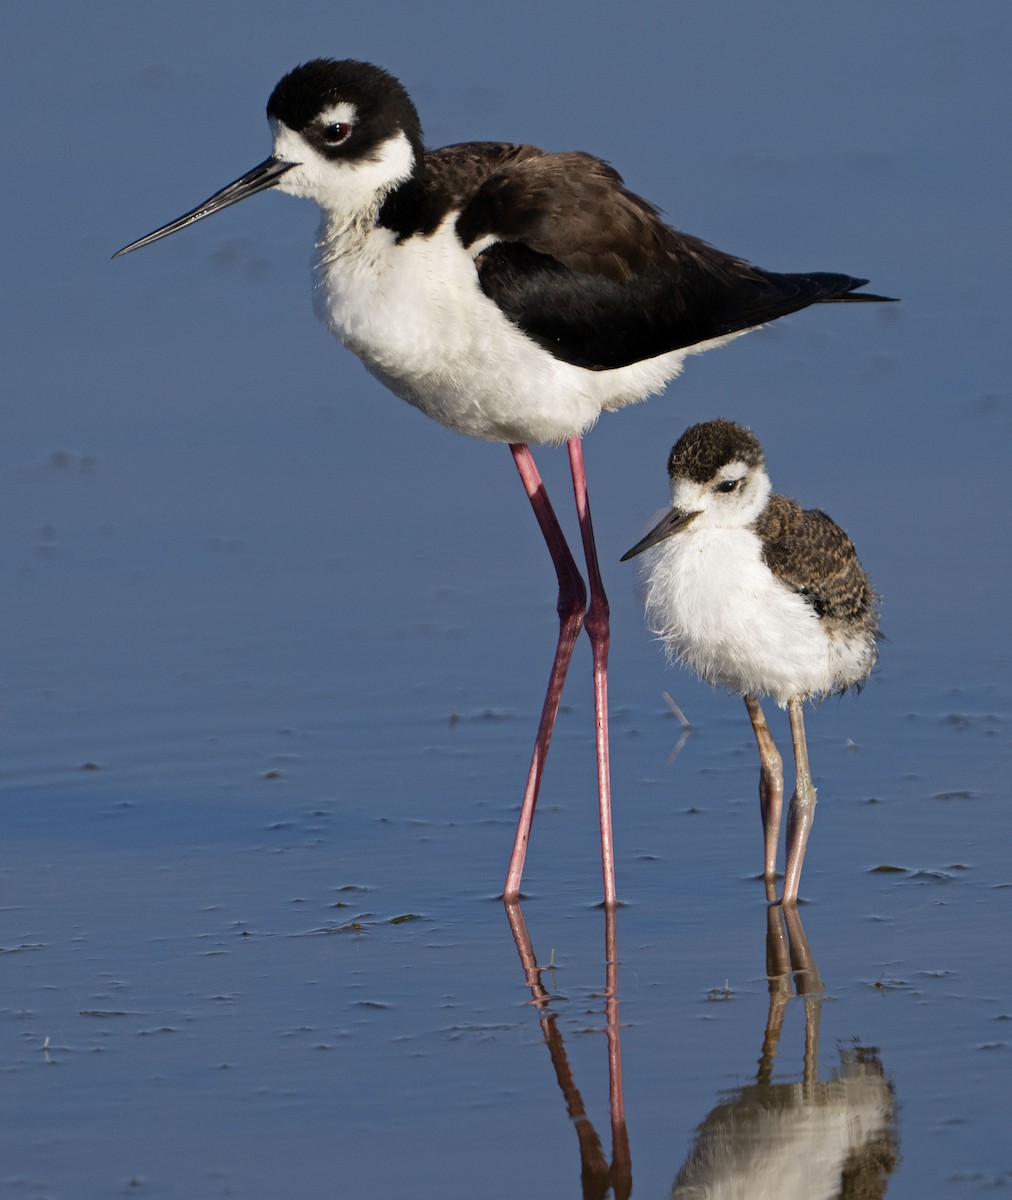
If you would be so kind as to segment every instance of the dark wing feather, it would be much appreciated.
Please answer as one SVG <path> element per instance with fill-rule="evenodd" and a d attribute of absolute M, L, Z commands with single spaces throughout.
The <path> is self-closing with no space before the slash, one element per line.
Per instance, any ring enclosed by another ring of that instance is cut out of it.
<path fill-rule="evenodd" d="M 519 163 L 545 155 L 543 151 L 532 145 L 507 143 L 472 142 L 450 145 L 439 149 L 426 151 L 424 159 L 424 177 L 433 189 L 449 197 L 454 207 L 462 208 L 469 204 L 482 186 L 489 178 Z"/>
<path fill-rule="evenodd" d="M 427 157 L 464 204 L 456 228 L 465 246 L 475 245 L 490 236 L 497 240 L 477 255 L 480 286 L 523 331 L 565 361 L 595 369 L 614 368 L 754 327 L 819 301 L 879 298 L 849 293 L 867 281 L 836 274 L 773 274 L 665 226 L 653 205 L 626 189 L 618 172 L 597 158 L 578 152 L 547 154 L 532 146 L 479 146 L 480 154 L 468 154 L 469 146 L 450 147 Z M 488 150 L 499 151 L 489 170 Z"/>
<path fill-rule="evenodd" d="M 490 234 L 504 242 L 521 243 L 537 253 L 550 256 L 571 270 L 620 282 L 648 272 L 663 257 L 667 231 L 653 205 L 625 189 L 618 173 L 605 162 L 580 152 L 549 154 L 539 152 L 503 167 L 485 181 L 462 212 L 456 228 L 466 246 Z"/>
<path fill-rule="evenodd" d="M 875 594 L 858 558 L 851 539 L 830 517 L 818 510 L 803 510 L 794 500 L 774 495 L 754 527 L 764 543 L 764 560 L 775 576 L 810 602 L 820 618 L 849 624 L 867 624 L 876 634 Z"/>
<path fill-rule="evenodd" d="M 378 224 L 394 231 L 400 243 L 417 235 L 427 237 L 437 229 L 449 211 L 463 209 L 490 176 L 512 164 L 544 153 L 533 146 L 504 143 L 474 142 L 448 146 L 437 150 L 426 151 L 419 170 L 387 195 L 377 215 Z"/>

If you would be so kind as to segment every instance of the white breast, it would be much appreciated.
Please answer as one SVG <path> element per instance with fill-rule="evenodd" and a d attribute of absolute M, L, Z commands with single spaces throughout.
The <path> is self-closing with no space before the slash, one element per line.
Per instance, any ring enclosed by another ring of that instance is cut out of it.
<path fill-rule="evenodd" d="M 315 264 L 315 305 L 318 317 L 335 336 L 361 358 L 368 369 L 397 394 L 455 432 L 492 441 L 557 443 L 585 432 L 601 414 L 657 392 L 679 372 L 687 351 L 673 352 L 632 366 L 608 371 L 591 371 L 556 360 L 516 328 L 480 290 L 473 258 L 461 246 L 454 230 L 455 213 L 430 238 L 414 237 L 398 245 L 391 231 L 373 226 L 322 226 Z"/>
<path fill-rule="evenodd" d="M 665 642 L 669 653 L 713 685 L 728 687 L 742 695 L 771 696 L 782 708 L 789 699 L 825 695 L 863 680 L 871 663 L 869 638 L 848 636 L 846 628 L 823 621 L 804 598 L 777 581 L 762 560 L 760 539 L 748 528 L 697 528 L 690 526 L 643 554 L 640 570 L 648 627 Z"/>

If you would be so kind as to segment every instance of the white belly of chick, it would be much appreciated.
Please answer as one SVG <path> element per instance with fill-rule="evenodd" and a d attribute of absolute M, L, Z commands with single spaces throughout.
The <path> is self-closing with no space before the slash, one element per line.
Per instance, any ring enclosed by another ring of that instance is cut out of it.
<path fill-rule="evenodd" d="M 762 560 L 760 541 L 752 531 L 740 528 L 695 530 L 691 526 L 643 554 L 642 575 L 647 624 L 665 643 L 669 653 L 711 684 L 730 688 L 741 695 L 770 696 L 782 707 L 791 699 L 825 695 L 861 681 L 870 669 L 873 640 L 848 636 L 846 627 L 822 620 L 808 601 L 777 580 Z"/>

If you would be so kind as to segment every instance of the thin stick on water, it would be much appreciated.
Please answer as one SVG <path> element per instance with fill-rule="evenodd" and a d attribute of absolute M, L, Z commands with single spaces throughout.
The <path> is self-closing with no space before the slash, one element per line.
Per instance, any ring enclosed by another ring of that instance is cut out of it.
<path fill-rule="evenodd" d="M 667 761 L 667 766 L 672 767 L 685 745 L 693 728 L 681 709 L 667 691 L 662 693 L 662 697 L 669 708 L 674 714 L 680 723 L 682 731 L 678 741 L 670 755 Z"/>

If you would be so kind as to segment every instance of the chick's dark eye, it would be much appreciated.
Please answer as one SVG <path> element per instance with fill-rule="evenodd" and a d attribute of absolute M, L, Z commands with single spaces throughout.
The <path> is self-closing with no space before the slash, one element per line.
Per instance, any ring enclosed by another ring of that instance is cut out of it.
<path fill-rule="evenodd" d="M 741 478 L 724 480 L 717 484 L 715 490 L 719 493 L 732 493 L 738 489 L 742 482 Z"/>
<path fill-rule="evenodd" d="M 331 145 L 337 145 L 346 140 L 351 131 L 351 127 L 349 123 L 345 122 L 334 122 L 324 126 L 322 130 L 322 134 L 324 141 Z"/>

